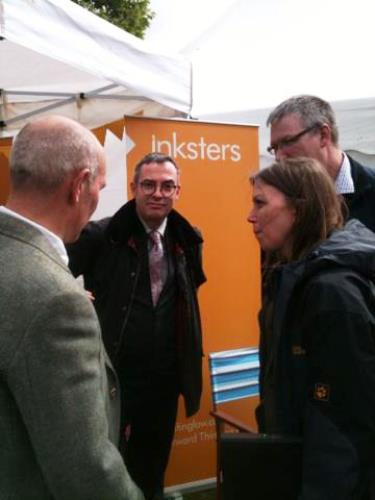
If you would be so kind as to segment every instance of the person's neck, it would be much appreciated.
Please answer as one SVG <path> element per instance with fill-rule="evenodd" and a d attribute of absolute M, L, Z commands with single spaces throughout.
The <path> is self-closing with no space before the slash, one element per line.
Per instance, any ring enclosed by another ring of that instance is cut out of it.
<path fill-rule="evenodd" d="M 43 202 L 39 202 L 34 195 L 31 199 L 26 193 L 25 196 L 10 196 L 5 206 L 10 210 L 44 227 L 62 239 L 64 239 L 64 220 L 63 213 L 53 200 L 49 199 L 43 199 Z"/>
<path fill-rule="evenodd" d="M 335 181 L 339 173 L 343 160 L 343 154 L 342 150 L 336 147 L 329 151 L 329 153 L 327 158 L 326 167 L 328 172 L 331 178 Z"/>
<path fill-rule="evenodd" d="M 161 221 L 145 221 L 139 214 L 137 210 L 137 215 L 140 221 L 146 230 L 148 229 L 152 231 L 159 229 L 163 224 L 166 219 L 166 218 Z"/>

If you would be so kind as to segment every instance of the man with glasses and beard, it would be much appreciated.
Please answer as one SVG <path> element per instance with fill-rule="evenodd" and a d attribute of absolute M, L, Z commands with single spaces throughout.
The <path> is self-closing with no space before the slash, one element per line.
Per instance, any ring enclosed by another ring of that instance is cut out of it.
<path fill-rule="evenodd" d="M 174 432 L 179 394 L 183 394 L 187 416 L 193 415 L 199 408 L 202 384 L 202 349 L 201 328 L 197 289 L 206 280 L 201 263 L 201 248 L 203 240 L 195 228 L 172 207 L 180 194 L 179 169 L 171 157 L 158 153 L 152 153 L 145 156 L 136 166 L 131 188 L 134 198 L 123 206 L 113 217 L 88 224 L 77 242 L 68 248 L 71 270 L 76 276 L 83 275 L 86 289 L 91 292 L 102 328 L 105 345 L 119 376 L 122 396 L 121 449 L 130 474 L 143 491 L 147 500 L 158 500 L 163 498 L 164 473 L 168 462 Z"/>
<path fill-rule="evenodd" d="M 272 111 L 267 120 L 267 125 L 271 127 L 271 143 L 268 151 L 275 156 L 277 160 L 289 157 L 309 157 L 319 160 L 335 183 L 337 193 L 342 195 L 348 207 L 349 218 L 356 218 L 373 231 L 375 231 L 375 170 L 361 165 L 341 150 L 338 143 L 338 130 L 334 113 L 329 103 L 318 97 L 306 95 L 292 97 L 281 103 Z"/>

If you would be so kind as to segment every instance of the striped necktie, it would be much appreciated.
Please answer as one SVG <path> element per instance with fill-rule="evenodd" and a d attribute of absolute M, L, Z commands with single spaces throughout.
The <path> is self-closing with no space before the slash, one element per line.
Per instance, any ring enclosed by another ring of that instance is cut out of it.
<path fill-rule="evenodd" d="M 149 252 L 149 267 L 150 275 L 151 291 L 153 303 L 154 307 L 156 305 L 163 287 L 163 277 L 164 253 L 163 246 L 160 233 L 157 231 L 151 231 L 149 235 L 151 242 L 151 248 Z"/>

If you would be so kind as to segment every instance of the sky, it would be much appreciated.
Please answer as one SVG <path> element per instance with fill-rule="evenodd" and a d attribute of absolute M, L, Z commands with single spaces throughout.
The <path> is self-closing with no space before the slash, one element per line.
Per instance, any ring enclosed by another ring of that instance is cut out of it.
<path fill-rule="evenodd" d="M 162 50 L 171 50 L 175 52 L 181 51 L 186 45 L 197 37 L 206 30 L 209 25 L 214 23 L 236 0 L 150 0 L 150 6 L 151 10 L 156 13 L 146 34 L 146 39 Z"/>
<path fill-rule="evenodd" d="M 331 101 L 335 101 L 375 96 L 375 67 L 373 61 L 373 24 L 375 17 L 375 0 L 241 0 L 151 0 L 151 8 L 157 14 L 145 37 L 157 49 L 185 53 L 193 63 L 193 117 L 244 109 L 258 109 L 272 107 L 282 100 L 295 94 L 308 93 L 315 94 Z"/>

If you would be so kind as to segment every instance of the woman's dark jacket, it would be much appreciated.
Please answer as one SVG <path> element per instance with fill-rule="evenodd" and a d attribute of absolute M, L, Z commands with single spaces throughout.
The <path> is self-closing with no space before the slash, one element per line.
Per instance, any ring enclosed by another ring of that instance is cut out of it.
<path fill-rule="evenodd" d="M 323 500 L 368 499 L 370 476 L 374 474 L 375 454 L 375 235 L 356 220 L 350 220 L 343 230 L 336 231 L 305 259 L 277 268 L 268 282 L 263 308 L 260 314 L 261 336 L 260 354 L 261 358 L 261 403 L 257 411 L 260 432 L 289 434 L 303 436 L 303 472 L 301 500 Z"/>
<path fill-rule="evenodd" d="M 127 325 L 141 267 L 141 240 L 146 234 L 136 213 L 134 200 L 130 200 L 113 217 L 90 223 L 86 226 L 77 242 L 68 246 L 69 265 L 75 277 L 83 274 L 86 289 L 91 291 L 95 297 L 94 304 L 99 317 L 103 333 L 103 339 L 109 356 L 117 369 L 121 359 L 121 350 L 126 348 L 126 339 Z M 166 235 L 171 243 L 171 252 L 174 259 L 177 291 L 175 324 L 179 378 L 187 415 L 193 415 L 199 408 L 202 386 L 202 341 L 200 316 L 197 298 L 197 289 L 206 279 L 201 266 L 201 248 L 203 240 L 196 230 L 176 211 L 172 210 L 168 216 Z"/>

